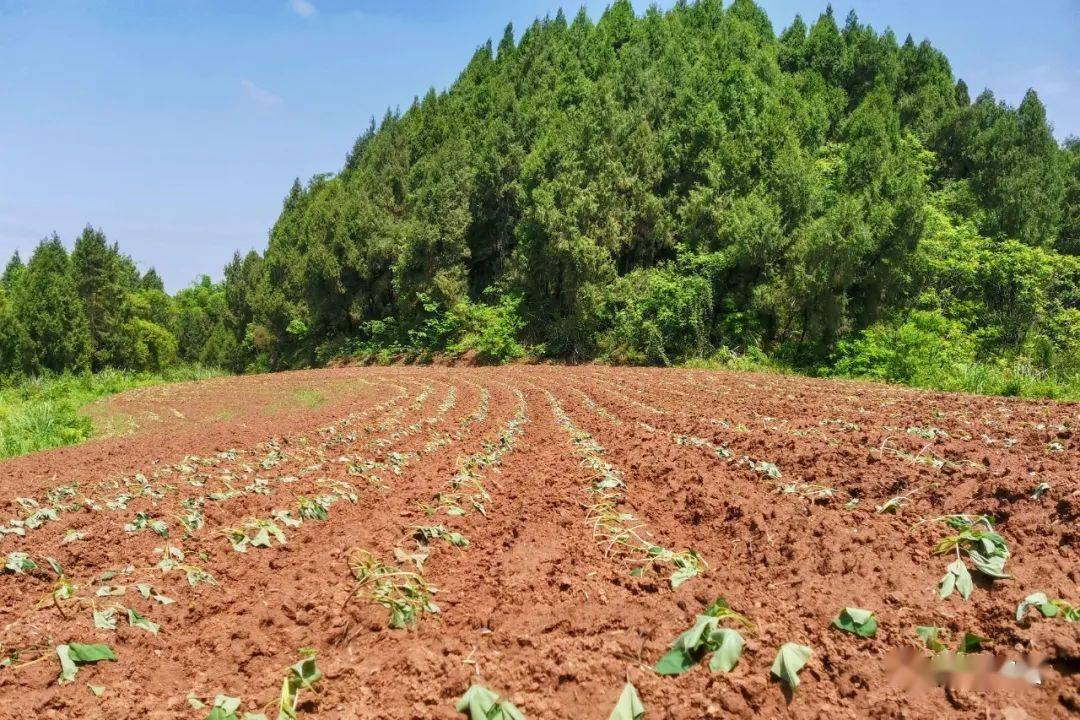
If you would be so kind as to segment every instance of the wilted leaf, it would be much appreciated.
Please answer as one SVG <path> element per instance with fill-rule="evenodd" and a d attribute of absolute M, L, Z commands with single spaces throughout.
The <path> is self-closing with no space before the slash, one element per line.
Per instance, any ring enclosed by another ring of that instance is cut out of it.
<path fill-rule="evenodd" d="M 129 607 L 127 611 L 129 625 L 142 628 L 156 635 L 159 630 L 159 625 L 153 622 Z"/>
<path fill-rule="evenodd" d="M 100 610 L 95 610 L 92 614 L 95 627 L 103 629 L 114 630 L 118 624 L 115 616 L 116 610 L 113 606 Z"/>
<path fill-rule="evenodd" d="M 17 574 L 21 574 L 27 571 L 37 569 L 38 565 L 31 559 L 27 553 L 21 552 L 12 552 L 6 556 L 4 569 Z"/>
<path fill-rule="evenodd" d="M 608 720 L 642 720 L 645 713 L 645 709 L 635 688 L 631 683 L 627 682 L 624 686 L 617 703 Z"/>
<path fill-rule="evenodd" d="M 876 637 L 877 622 L 873 611 L 857 608 L 848 607 L 843 609 L 839 615 L 833 621 L 834 626 L 844 631 L 866 638 Z"/>
<path fill-rule="evenodd" d="M 973 591 L 973 583 L 970 574 L 962 560 L 958 558 L 950 564 L 940 582 L 939 597 L 943 599 L 948 597 L 955 588 L 964 599 L 968 599 Z"/>
<path fill-rule="evenodd" d="M 745 643 L 742 637 L 735 629 L 721 628 L 715 634 L 718 646 L 711 658 L 709 666 L 713 672 L 730 672 L 736 665 L 742 653 Z"/>
<path fill-rule="evenodd" d="M 105 660 L 113 661 L 117 659 L 111 648 L 103 644 L 91 644 L 72 643 L 57 646 L 56 650 L 61 666 L 61 673 L 58 684 L 65 684 L 73 681 L 80 665 L 94 663 Z"/>
<path fill-rule="evenodd" d="M 468 716 L 470 720 L 525 720 L 525 716 L 512 704 L 507 701 L 500 701 L 496 694 L 484 687 L 477 685 L 472 685 L 458 701 L 455 707 L 457 711 Z"/>
<path fill-rule="evenodd" d="M 940 637 L 944 630 L 943 628 L 928 626 L 917 626 L 915 629 L 916 633 L 923 641 L 925 645 L 932 653 L 936 654 L 944 651 L 946 648 L 945 644 L 941 641 Z"/>
<path fill-rule="evenodd" d="M 771 669 L 772 675 L 776 677 L 783 682 L 793 691 L 798 687 L 799 683 L 798 673 L 802 670 L 812 655 L 812 651 L 810 647 L 789 642 L 781 646 Z"/>

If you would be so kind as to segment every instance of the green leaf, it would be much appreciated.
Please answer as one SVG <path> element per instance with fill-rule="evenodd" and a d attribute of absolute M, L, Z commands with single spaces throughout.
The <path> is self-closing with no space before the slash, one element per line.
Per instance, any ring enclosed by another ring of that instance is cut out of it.
<path fill-rule="evenodd" d="M 999 578 L 1004 579 L 1013 577 L 1004 571 L 1004 565 L 1006 558 L 999 554 L 986 556 L 974 550 L 970 550 L 967 555 L 976 568 L 983 574 L 993 578 Z"/>
<path fill-rule="evenodd" d="M 38 565 L 31 559 L 27 553 L 21 552 L 12 552 L 6 556 L 4 570 L 17 574 L 22 574 L 27 571 L 37 569 Z"/>
<path fill-rule="evenodd" d="M 932 653 L 936 654 L 944 651 L 946 647 L 939 637 L 944 632 L 944 628 L 929 626 L 917 626 L 915 629 L 916 633 L 923 641 L 925 645 Z"/>
<path fill-rule="evenodd" d="M 500 701 L 497 695 L 483 686 L 472 685 L 458 701 L 455 706 L 457 712 L 463 713 L 468 716 L 470 720 L 525 720 L 525 716 L 512 704 L 507 701 Z"/>
<path fill-rule="evenodd" d="M 240 698 L 232 697 L 218 694 L 216 697 L 211 710 L 205 720 L 239 720 L 236 713 L 241 703 Z M 249 714 L 245 714 L 246 719 Z"/>
<path fill-rule="evenodd" d="M 721 628 L 714 633 L 715 642 L 718 646 L 710 660 L 709 667 L 714 672 L 730 672 L 736 665 L 743 651 L 745 641 L 736 630 L 728 628 Z"/>
<path fill-rule="evenodd" d="M 101 661 L 116 661 L 117 658 L 113 650 L 108 645 L 102 644 L 85 644 L 72 642 L 68 644 L 72 660 L 77 664 L 95 663 Z"/>
<path fill-rule="evenodd" d="M 283 682 L 279 702 L 279 709 L 278 720 L 296 720 L 296 710 L 300 691 L 304 689 L 314 690 L 314 685 L 322 679 L 322 674 L 316 665 L 316 659 L 314 651 L 302 649 L 303 659 L 291 666 Z"/>
<path fill-rule="evenodd" d="M 877 622 L 873 611 L 857 608 L 848 607 L 843 609 L 837 618 L 833 619 L 833 625 L 839 629 L 866 638 L 876 637 Z"/>
<path fill-rule="evenodd" d="M 61 673 L 58 683 L 65 684 L 73 681 L 80 665 L 94 663 L 105 660 L 113 661 L 117 659 L 113 651 L 109 646 L 102 644 L 83 644 L 75 642 L 57 646 L 56 650 L 61 666 Z"/>
<path fill-rule="evenodd" d="M 669 578 L 670 585 L 672 589 L 676 589 L 682 584 L 698 575 L 698 570 L 695 566 L 685 565 L 676 569 Z"/>
<path fill-rule="evenodd" d="M 958 558 L 948 565 L 946 573 L 942 578 L 940 582 L 939 597 L 943 599 L 948 597 L 955 588 L 964 599 L 968 599 L 973 591 L 973 583 L 970 574 L 962 560 Z"/>
<path fill-rule="evenodd" d="M 96 697 L 100 697 L 104 694 L 106 687 L 87 683 L 88 688 Z"/>
<path fill-rule="evenodd" d="M 608 720 L 642 720 L 644 717 L 645 709 L 635 688 L 629 681 L 624 686 L 620 696 L 616 705 L 609 717 Z"/>
<path fill-rule="evenodd" d="M 157 634 L 160 626 L 132 609 L 128 608 L 127 613 L 129 625 L 142 628 L 154 634 Z"/>
<path fill-rule="evenodd" d="M 966 631 L 956 652 L 964 654 L 976 653 L 982 651 L 982 643 L 990 641 L 989 638 L 982 637 Z"/>
<path fill-rule="evenodd" d="M 812 654 L 810 647 L 789 642 L 781 646 L 771 668 L 772 675 L 782 681 L 793 691 L 798 688 L 799 682 L 798 674 L 807 663 Z"/>
<path fill-rule="evenodd" d="M 654 671 L 661 675 L 678 675 L 690 669 L 696 665 L 697 660 L 688 653 L 681 646 L 672 648 L 655 664 Z"/>
<path fill-rule="evenodd" d="M 115 616 L 116 610 L 113 606 L 100 610 L 95 610 L 92 614 L 95 627 L 103 629 L 114 630 L 118 624 Z"/>
<path fill-rule="evenodd" d="M 1050 605 L 1049 597 L 1043 592 L 1037 592 L 1028 595 L 1017 607 L 1016 618 L 1017 622 L 1023 621 L 1028 609 L 1034 606 Z M 1054 615 L 1048 615 L 1044 612 L 1044 616 L 1051 617 Z M 1051 605 L 1056 611 L 1056 606 Z"/>

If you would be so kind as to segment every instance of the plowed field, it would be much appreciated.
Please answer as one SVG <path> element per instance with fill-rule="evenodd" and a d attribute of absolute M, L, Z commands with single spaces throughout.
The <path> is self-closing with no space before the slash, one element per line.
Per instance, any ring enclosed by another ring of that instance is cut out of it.
<path fill-rule="evenodd" d="M 504 368 L 350 368 L 225 379 L 133 391 L 90 408 L 106 436 L 89 443 L 0 463 L 0 558 L 10 566 L 0 577 L 0 718 L 205 718 L 217 694 L 241 698 L 243 711 L 277 716 L 280 687 L 305 648 L 314 651 L 323 680 L 296 696 L 299 718 L 455 718 L 455 701 L 475 682 L 510 699 L 528 718 L 606 719 L 627 679 L 637 687 L 649 718 L 1065 718 L 1080 710 L 1078 625 L 1030 609 L 1019 623 L 1016 606 L 1032 592 L 1078 604 L 1077 522 L 1080 492 L 1076 405 L 929 393 L 863 383 L 702 371 L 523 366 Z M 662 676 L 652 669 L 674 640 L 719 597 L 750 622 L 721 621 L 740 632 L 746 646 L 731 672 L 711 672 L 708 657 L 679 676 Z M 950 652 L 968 632 L 986 639 L 961 660 L 988 660 L 979 672 L 916 680 L 916 659 L 931 656 L 915 627 L 937 627 Z M 988 528 L 979 516 L 991 516 L 1009 551 L 1002 580 L 979 573 L 965 545 L 933 554 L 942 538 Z M 79 665 L 73 681 L 62 683 L 57 645 L 106 643 L 117 659 Z M 793 694 L 769 672 L 780 646 L 791 641 L 812 650 Z M 969 598 L 938 596 L 941 577 L 959 556 L 974 578 Z M 879 628 L 869 639 L 831 625 L 845 607 L 873 610 Z M 1003 678 L 1017 668 L 1003 659 L 1039 664 L 1039 684 Z"/>

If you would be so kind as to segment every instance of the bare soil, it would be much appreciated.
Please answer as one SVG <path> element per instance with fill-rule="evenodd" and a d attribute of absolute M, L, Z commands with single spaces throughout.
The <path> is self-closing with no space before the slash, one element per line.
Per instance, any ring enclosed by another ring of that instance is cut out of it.
<path fill-rule="evenodd" d="M 137 390 L 95 404 L 90 411 L 106 433 L 90 443 L 0 462 L 0 525 L 54 507 L 56 516 L 22 535 L 0 533 L 0 555 L 27 552 L 39 569 L 0 575 L 0 660 L 0 718 L 204 718 L 215 695 L 242 697 L 242 710 L 275 716 L 281 680 L 304 648 L 314 649 L 324 676 L 317 693 L 302 694 L 300 718 L 455 718 L 454 702 L 475 681 L 507 696 L 530 718 L 605 720 L 627 678 L 637 686 L 650 718 L 1066 718 L 1080 712 L 1080 633 L 1060 616 L 1016 622 L 1016 604 L 1033 591 L 1080 604 L 1078 405 L 934 393 L 863 383 L 709 371 L 519 366 L 506 368 L 342 368 L 208 381 Z M 992 515 L 1011 549 L 1007 580 L 977 579 L 971 599 L 938 598 L 938 582 L 953 556 L 931 554 L 938 540 L 954 531 L 930 519 L 951 514 Z M 1000 682 L 1000 673 L 909 683 L 893 666 L 927 654 L 914 627 L 942 626 L 954 644 L 967 631 L 987 638 L 985 656 L 1041 662 L 1039 685 Z M 698 613 L 718 597 L 751 619 L 744 655 L 731 673 L 711 673 L 706 662 L 677 677 L 660 677 L 651 668 Z M 435 589 L 439 613 L 422 613 L 412 629 L 390 629 L 387 610 L 369 598 L 352 569 L 361 551 L 398 571 L 414 571 Z M 665 563 L 631 577 L 643 558 L 600 531 L 595 485 L 604 474 L 622 481 L 615 502 L 622 521 L 648 543 L 698 553 L 709 568 L 672 590 Z M 301 500 L 331 497 L 326 519 L 277 524 L 288 540 L 236 552 L 226 532 L 284 509 L 297 521 Z M 60 685 L 56 644 L 109 643 L 119 660 L 82 666 L 73 683 Z M 778 647 L 786 641 L 807 645 L 814 651 L 792 695 L 769 674 Z M 878 637 L 862 639 L 830 626 L 842 608 L 875 609 Z M 441 525 L 468 538 L 467 548 L 436 540 L 419 547 L 413 527 Z M 119 606 L 116 629 L 96 628 L 92 612 Z M 161 626 L 156 635 L 126 622 L 127 607 Z M 149 527 L 126 530 L 141 516 L 167 525 L 167 539 Z M 45 558 L 54 558 L 73 587 L 57 596 L 58 579 Z M 194 507 L 200 516 L 197 529 L 183 525 Z M 898 497 L 896 513 L 875 510 Z"/>

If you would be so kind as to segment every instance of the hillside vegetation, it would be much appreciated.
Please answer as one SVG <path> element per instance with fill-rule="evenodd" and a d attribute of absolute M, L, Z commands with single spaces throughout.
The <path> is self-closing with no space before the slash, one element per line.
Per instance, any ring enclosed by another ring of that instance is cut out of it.
<path fill-rule="evenodd" d="M 974 98 L 938 49 L 825 12 L 809 26 L 800 17 L 778 34 L 764 12 L 749 0 L 684 2 L 637 16 L 627 0 L 618 0 L 594 23 L 583 11 L 571 20 L 561 13 L 481 46 L 450 89 L 429 92 L 403 112 L 391 112 L 360 135 L 340 171 L 293 184 L 264 252 L 234 257 L 219 285 L 206 280 L 166 300 L 156 280 L 124 274 L 122 300 L 88 286 L 78 244 L 69 262 L 56 241 L 44 242 L 27 267 L 8 270 L 0 305 L 0 365 L 10 369 L 155 365 L 175 356 L 243 371 L 314 365 L 345 353 L 384 358 L 473 350 L 493 362 L 525 356 L 673 365 L 693 358 L 743 356 L 815 373 L 863 376 L 928 386 L 996 393 L 1077 396 L 1080 338 L 1080 141 L 1056 142 L 1035 91 L 1011 108 L 986 90 Z M 73 281 L 58 280 L 67 261 Z"/>

